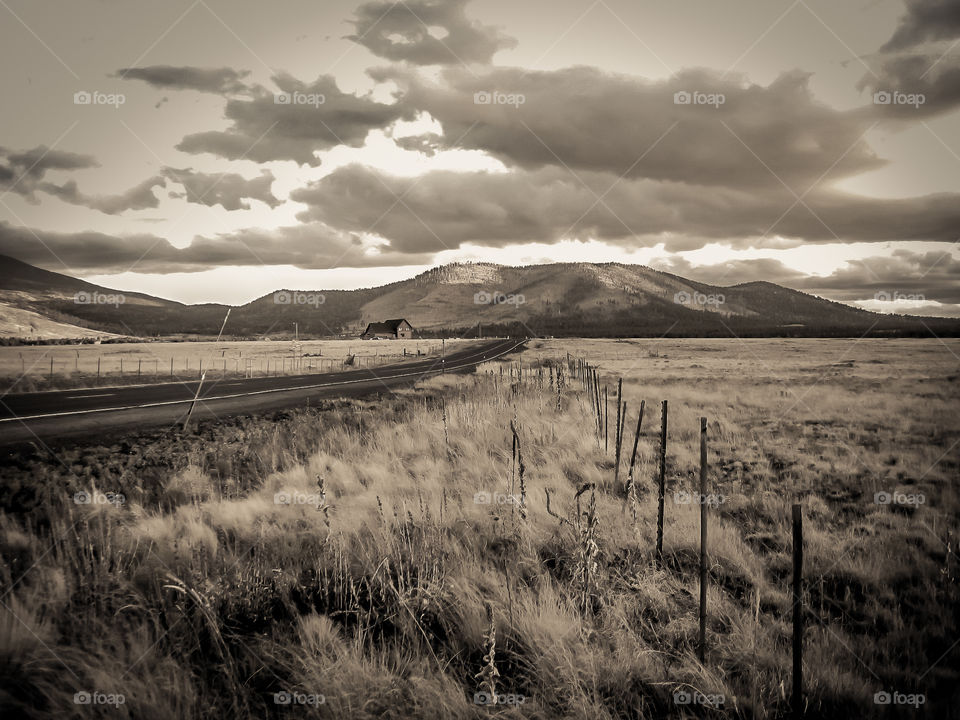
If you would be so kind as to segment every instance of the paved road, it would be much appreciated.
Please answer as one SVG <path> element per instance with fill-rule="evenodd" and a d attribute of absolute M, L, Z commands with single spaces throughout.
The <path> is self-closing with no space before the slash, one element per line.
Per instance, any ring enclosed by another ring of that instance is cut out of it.
<path fill-rule="evenodd" d="M 36 393 L 10 394 L 0 397 L 0 446 L 63 437 L 87 436 L 151 426 L 176 424 L 184 418 L 197 392 L 199 381 L 134 386 L 90 388 Z M 331 373 L 244 379 L 210 380 L 202 384 L 192 419 L 197 420 L 303 405 L 314 399 L 363 395 L 411 386 L 418 380 L 445 370 L 449 372 L 470 369 L 483 362 L 508 354 L 522 345 L 524 341 L 508 339 L 484 342 L 448 355 L 442 364 L 439 358 Z"/>

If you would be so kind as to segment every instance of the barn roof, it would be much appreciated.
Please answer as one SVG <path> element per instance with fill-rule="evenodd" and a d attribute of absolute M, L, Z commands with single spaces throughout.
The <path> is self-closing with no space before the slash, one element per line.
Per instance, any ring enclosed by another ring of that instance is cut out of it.
<path fill-rule="evenodd" d="M 392 319 L 380 322 L 375 322 L 369 323 L 363 334 L 376 333 L 389 333 L 396 334 L 397 330 L 401 324 L 405 322 L 410 323 L 403 318 L 396 319 Z"/>

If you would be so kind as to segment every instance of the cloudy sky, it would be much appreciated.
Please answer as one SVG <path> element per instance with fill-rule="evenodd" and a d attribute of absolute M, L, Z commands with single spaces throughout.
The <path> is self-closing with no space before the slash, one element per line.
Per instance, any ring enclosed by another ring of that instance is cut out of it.
<path fill-rule="evenodd" d="M 960 0 L 744 0 L 729 4 L 709 0 L 428 0 L 388 1 L 120 0 L 0 0 L 2 122 L 0 126 L 0 253 L 107 285 L 187 301 L 245 302 L 281 287 L 317 289 L 365 287 L 410 277 L 435 264 L 466 259 L 518 264 L 566 261 L 642 263 L 721 286 L 764 279 L 875 310 L 960 316 Z"/>

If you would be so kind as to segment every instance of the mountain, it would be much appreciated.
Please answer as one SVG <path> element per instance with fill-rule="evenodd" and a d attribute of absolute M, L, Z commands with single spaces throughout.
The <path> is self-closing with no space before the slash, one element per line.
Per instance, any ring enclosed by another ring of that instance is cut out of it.
<path fill-rule="evenodd" d="M 728 287 L 711 286 L 643 266 L 612 263 L 564 263 L 514 267 L 485 263 L 457 263 L 434 268 L 413 278 L 375 288 L 327 291 L 280 290 L 238 307 L 217 304 L 187 305 L 143 294 L 116 291 L 0 256 L 0 302 L 62 322 L 102 331 L 141 336 L 216 336 L 227 310 L 231 310 L 225 334 L 232 337 L 290 337 L 296 327 L 304 337 L 358 334 L 368 322 L 403 316 L 421 333 L 492 334 L 575 336 L 715 336 L 911 334 L 958 334 L 958 320 L 877 314 L 765 282 L 751 282 Z"/>

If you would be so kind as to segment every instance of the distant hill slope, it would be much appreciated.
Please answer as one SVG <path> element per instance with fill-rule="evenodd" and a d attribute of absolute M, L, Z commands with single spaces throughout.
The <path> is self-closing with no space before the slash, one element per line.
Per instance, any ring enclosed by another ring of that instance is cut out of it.
<path fill-rule="evenodd" d="M 368 322 L 403 316 L 420 332 L 438 332 L 578 336 L 686 335 L 699 336 L 917 334 L 957 334 L 960 321 L 877 314 L 765 282 L 753 282 L 727 287 L 711 286 L 639 265 L 566 263 L 514 267 L 483 263 L 457 263 L 431 269 L 411 279 L 379 287 L 346 291 L 277 291 L 231 310 L 225 334 L 237 337 L 288 337 L 297 329 L 306 337 L 361 332 Z M 119 292 L 0 256 L 0 301 L 46 316 L 56 321 L 106 331 L 144 336 L 217 335 L 228 306 L 219 304 L 187 305 L 139 293 L 123 293 L 122 303 L 102 297 Z M 75 293 L 97 294 L 98 302 L 76 302 Z"/>
<path fill-rule="evenodd" d="M 72 340 L 101 338 L 102 339 L 116 338 L 118 335 L 58 322 L 40 314 L 29 310 L 0 303 L 0 338 L 18 338 L 26 340 L 52 340 L 67 339 Z"/>

